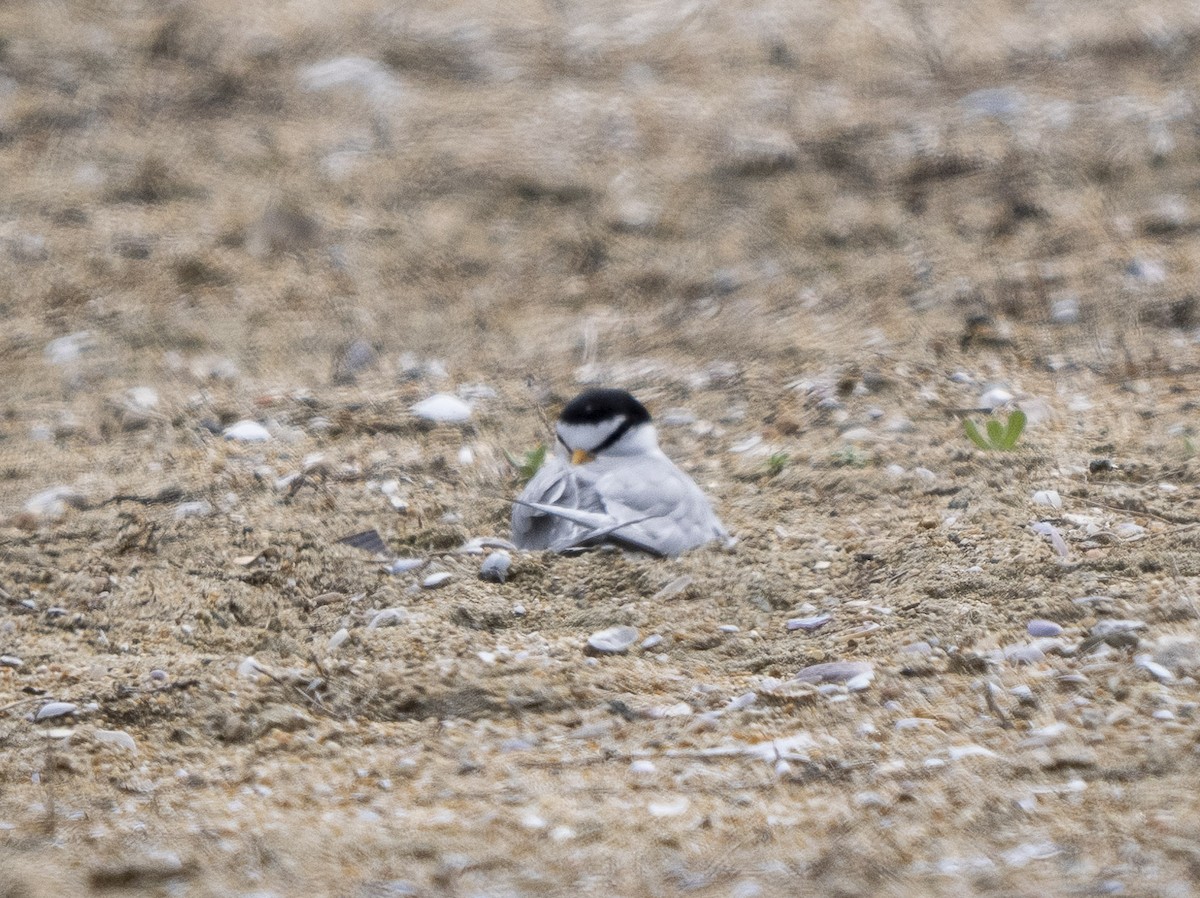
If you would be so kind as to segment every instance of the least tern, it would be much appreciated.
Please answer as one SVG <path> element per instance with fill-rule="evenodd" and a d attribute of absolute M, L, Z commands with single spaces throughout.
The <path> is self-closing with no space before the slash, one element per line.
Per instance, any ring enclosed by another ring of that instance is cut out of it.
<path fill-rule="evenodd" d="M 604 542 L 670 557 L 713 541 L 729 538 L 702 490 L 660 450 L 649 411 L 632 395 L 621 389 L 587 389 L 564 407 L 556 425 L 557 447 L 515 501 L 512 514 L 513 542 L 521 549 L 546 549 L 561 551 Z"/>

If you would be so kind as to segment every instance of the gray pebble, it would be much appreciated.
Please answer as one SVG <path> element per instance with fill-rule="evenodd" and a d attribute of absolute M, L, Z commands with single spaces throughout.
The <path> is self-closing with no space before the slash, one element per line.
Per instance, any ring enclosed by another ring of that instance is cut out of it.
<path fill-rule="evenodd" d="M 497 550 L 488 555 L 480 567 L 479 576 L 481 580 L 505 583 L 512 561 L 511 555 L 506 550 Z"/>
<path fill-rule="evenodd" d="M 1031 636 L 1038 637 L 1055 637 L 1062 634 L 1063 628 L 1058 624 L 1052 621 L 1045 619 L 1033 619 L 1027 623 L 1027 631 Z"/>
<path fill-rule="evenodd" d="M 587 647 L 592 653 L 607 654 L 623 653 L 628 650 L 638 638 L 638 632 L 635 628 L 627 626 L 615 626 L 594 633 L 588 638 Z"/>

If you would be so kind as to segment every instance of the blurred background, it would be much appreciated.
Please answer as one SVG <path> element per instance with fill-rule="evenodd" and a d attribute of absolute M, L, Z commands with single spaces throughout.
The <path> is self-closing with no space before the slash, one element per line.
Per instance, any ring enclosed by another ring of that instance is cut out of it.
<path fill-rule="evenodd" d="M 2 362 L 9 399 L 51 403 L 141 381 L 322 386 L 374 375 L 385 385 L 432 365 L 454 378 L 547 384 L 565 395 L 572 379 L 703 384 L 729 370 L 778 382 L 863 355 L 902 352 L 929 362 L 969 344 L 974 330 L 1013 345 L 1028 362 L 1122 372 L 1177 367 L 1194 342 L 1198 164 L 1196 96 L 1200 11 L 1193 3 L 1061 2 L 532 2 L 58 2 L 0 3 L 0 245 Z"/>

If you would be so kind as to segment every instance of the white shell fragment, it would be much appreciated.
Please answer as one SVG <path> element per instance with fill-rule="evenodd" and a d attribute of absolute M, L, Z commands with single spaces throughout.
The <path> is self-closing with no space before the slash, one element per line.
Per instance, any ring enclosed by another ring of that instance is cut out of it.
<path fill-rule="evenodd" d="M 462 423 L 468 421 L 472 412 L 470 405 L 453 395 L 444 393 L 439 393 L 417 403 L 411 407 L 412 413 L 423 419 L 440 423 Z"/>
<path fill-rule="evenodd" d="M 399 607 L 393 607 L 391 608 L 383 609 L 375 613 L 368 625 L 367 629 L 370 630 L 386 626 L 393 626 L 403 622 L 407 619 L 408 615 L 407 609 Z"/>
<path fill-rule="evenodd" d="M 1063 508 L 1063 503 L 1060 494 L 1055 490 L 1038 490 L 1033 493 L 1032 498 L 1033 504 L 1057 509 Z"/>
<path fill-rule="evenodd" d="M 78 705 L 68 702 L 60 702 L 50 702 L 38 709 L 34 717 L 36 721 L 52 719 L 74 714 L 78 709 Z"/>
<path fill-rule="evenodd" d="M 136 741 L 130 734 L 122 730 L 111 730 L 97 729 L 94 734 L 96 741 L 105 744 L 117 747 L 134 754 L 138 753 Z"/>
<path fill-rule="evenodd" d="M 397 558 L 390 564 L 387 567 L 388 572 L 394 575 L 413 571 L 418 569 L 427 563 L 424 559 L 414 558 Z"/>
<path fill-rule="evenodd" d="M 628 650 L 638 638 L 638 632 L 635 628 L 627 626 L 614 626 L 591 634 L 587 641 L 587 647 L 594 652 L 604 654 L 613 654 L 622 653 Z"/>
<path fill-rule="evenodd" d="M 868 662 L 826 662 L 807 667 L 798 672 L 792 680 L 797 682 L 817 684 L 824 683 L 843 683 L 848 685 L 852 681 L 856 681 L 865 676 L 868 683 L 873 675 L 873 665 Z"/>
<path fill-rule="evenodd" d="M 228 440 L 242 442 L 264 442 L 272 439 L 269 431 L 261 424 L 252 420 L 246 419 L 237 422 L 225 428 L 222 435 Z"/>
<path fill-rule="evenodd" d="M 826 614 L 803 618 L 795 618 L 787 620 L 786 627 L 788 631 L 801 630 L 810 632 L 818 630 L 832 620 L 832 615 Z"/>
<path fill-rule="evenodd" d="M 435 589 L 444 586 L 451 580 L 453 575 L 448 572 L 438 572 L 430 575 L 423 580 L 421 584 L 422 588 L 427 589 Z"/>
<path fill-rule="evenodd" d="M 24 505 L 24 510 L 34 516 L 54 519 L 61 517 L 66 513 L 68 507 L 81 508 L 86 507 L 86 501 L 82 494 L 72 488 L 64 486 L 50 488 L 37 493 L 28 499 Z"/>
<path fill-rule="evenodd" d="M 983 392 L 980 398 L 980 407 L 989 410 L 994 410 L 1009 403 L 1014 399 L 1014 395 L 1008 390 L 1000 386 L 993 386 Z"/>
<path fill-rule="evenodd" d="M 240 678 L 251 679 L 257 679 L 259 675 L 265 672 L 266 668 L 262 665 L 252 656 L 247 656 L 239 665 L 237 669 L 237 674 Z"/>
<path fill-rule="evenodd" d="M 498 550 L 487 556 L 480 568 L 479 577 L 483 580 L 504 583 L 507 577 L 512 561 L 511 555 L 507 551 Z"/>
<path fill-rule="evenodd" d="M 1031 636 L 1038 637 L 1056 637 L 1062 634 L 1063 628 L 1056 622 L 1044 619 L 1033 619 L 1028 622 L 1027 627 L 1027 631 Z"/>
<path fill-rule="evenodd" d="M 1136 666 L 1147 671 L 1158 681 L 1165 683 L 1174 681 L 1176 678 L 1172 671 L 1163 665 L 1153 660 L 1150 655 L 1143 654 L 1135 657 L 1134 662 Z"/>
<path fill-rule="evenodd" d="M 347 628 L 343 627 L 334 633 L 329 639 L 327 643 L 327 651 L 334 652 L 349 638 L 349 632 Z"/>

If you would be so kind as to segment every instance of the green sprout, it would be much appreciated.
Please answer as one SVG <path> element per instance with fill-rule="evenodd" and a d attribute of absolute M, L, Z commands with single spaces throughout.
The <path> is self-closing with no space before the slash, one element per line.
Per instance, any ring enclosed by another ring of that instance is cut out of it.
<path fill-rule="evenodd" d="M 766 463 L 767 472 L 770 477 L 774 477 L 783 472 L 790 462 L 790 456 L 785 452 L 776 452 L 769 456 Z"/>
<path fill-rule="evenodd" d="M 527 482 L 534 476 L 544 463 L 547 452 L 547 446 L 540 443 L 537 448 L 527 451 L 524 455 L 523 460 L 519 461 L 505 450 L 504 454 L 509 463 L 519 475 L 523 483 Z"/>
<path fill-rule="evenodd" d="M 851 445 L 847 445 L 832 452 L 830 458 L 834 466 L 841 467 L 852 467 L 861 468 L 866 467 L 870 459 L 867 453 L 858 447 Z"/>
<path fill-rule="evenodd" d="M 969 439 L 982 450 L 1010 451 L 1014 449 L 1024 430 L 1027 420 L 1026 414 L 1020 410 L 1014 410 L 1004 423 L 994 418 L 986 421 L 986 437 L 974 422 L 968 419 L 963 420 L 964 431 Z"/>

